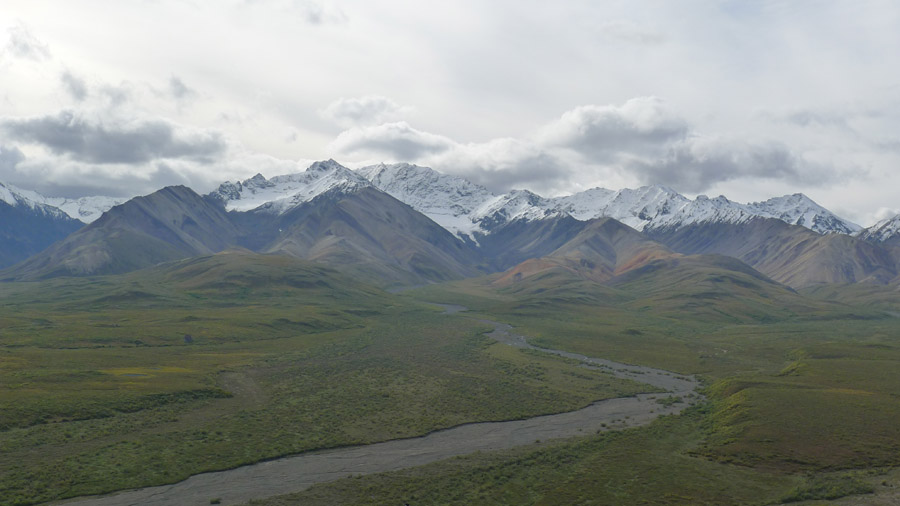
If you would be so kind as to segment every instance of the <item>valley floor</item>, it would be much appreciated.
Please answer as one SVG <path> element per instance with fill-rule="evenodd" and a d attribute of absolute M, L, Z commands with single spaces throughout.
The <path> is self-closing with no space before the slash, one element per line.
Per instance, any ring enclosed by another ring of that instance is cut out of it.
<path fill-rule="evenodd" d="M 436 432 L 423 437 L 390 441 L 363 446 L 317 452 L 274 460 L 226 471 L 196 475 L 180 483 L 125 492 L 103 497 L 79 499 L 62 503 L 71 506 L 159 506 L 177 504 L 184 506 L 202 506 L 214 501 L 223 505 L 239 504 L 251 500 L 298 492 L 318 483 L 324 483 L 346 477 L 393 471 L 426 464 L 456 456 L 514 448 L 556 439 L 573 437 L 644 425 L 661 416 L 676 414 L 700 401 L 697 379 L 662 370 L 625 364 L 572 354 L 561 350 L 539 350 L 579 360 L 589 367 L 602 366 L 618 377 L 632 379 L 646 384 L 662 392 L 600 401 L 575 411 L 520 420 L 469 424 Z M 495 328 L 488 335 L 502 343 L 519 348 L 538 349 L 527 344 L 524 336 L 512 333 L 510 325 L 482 320 Z"/>
<path fill-rule="evenodd" d="M 359 504 L 744 504 L 878 504 L 892 501 L 900 462 L 900 321 L 897 294 L 878 288 L 827 286 L 799 293 L 740 272 L 686 262 L 603 285 L 553 270 L 526 283 L 497 284 L 491 276 L 426 286 L 393 295 L 331 269 L 290 258 L 233 252 L 167 264 L 126 275 L 0 284 L 0 506 L 17 506 L 85 500 L 116 501 L 133 497 L 124 491 L 144 489 L 145 499 L 185 504 L 184 487 L 194 487 L 196 504 L 234 504 L 253 499 L 264 506 Z M 443 314 L 425 300 L 439 300 L 470 307 L 469 313 Z M 313 466 L 325 482 L 310 485 L 292 466 Z M 372 456 L 372 467 L 357 468 L 356 455 Z M 703 398 L 690 392 L 701 382 Z M 242 486 L 241 473 L 256 477 Z"/>

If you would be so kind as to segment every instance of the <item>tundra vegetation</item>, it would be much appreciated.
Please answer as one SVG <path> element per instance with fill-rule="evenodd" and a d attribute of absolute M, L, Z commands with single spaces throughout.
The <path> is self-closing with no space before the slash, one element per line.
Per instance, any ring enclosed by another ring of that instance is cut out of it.
<path fill-rule="evenodd" d="M 516 419 L 580 408 L 596 400 L 652 391 L 650 387 L 581 367 L 563 358 L 504 347 L 483 335 L 490 327 L 471 319 L 441 315 L 441 309 L 359 284 L 329 269 L 282 257 L 231 253 L 177 263 L 128 275 L 88 279 L 58 279 L 39 283 L 1 284 L 3 343 L 0 364 L 0 503 L 28 504 L 119 489 L 174 482 L 203 471 L 229 468 L 292 453 L 414 436 L 472 421 Z"/>
<path fill-rule="evenodd" d="M 431 286 L 391 295 L 324 267 L 282 257 L 232 252 L 164 265 L 126 275 L 0 284 L 0 471 L 0 504 L 21 505 L 181 480 L 188 475 L 310 450 L 407 437 L 471 421 L 513 419 L 578 408 L 595 400 L 649 391 L 647 386 L 615 378 L 552 355 L 518 350 L 492 342 L 479 316 L 512 324 L 534 344 L 702 376 L 708 401 L 679 415 L 660 418 L 648 426 L 457 458 L 403 471 L 345 479 L 253 504 L 574 504 L 770 504 L 885 492 L 895 483 L 900 460 L 900 328 L 895 291 L 832 287 L 799 293 L 717 270 L 663 271 L 609 286 L 551 273 L 525 283 L 499 286 L 489 277 Z M 457 303 L 471 308 L 467 313 L 447 315 L 422 301 Z"/>

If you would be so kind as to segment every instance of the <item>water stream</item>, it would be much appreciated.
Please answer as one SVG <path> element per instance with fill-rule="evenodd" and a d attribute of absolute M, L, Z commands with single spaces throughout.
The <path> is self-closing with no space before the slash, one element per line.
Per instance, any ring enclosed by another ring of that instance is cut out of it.
<path fill-rule="evenodd" d="M 175 484 L 119 492 L 111 495 L 77 498 L 60 503 L 69 506 L 159 506 L 165 505 L 207 506 L 216 498 L 224 505 L 242 504 L 251 500 L 297 492 L 316 484 L 351 476 L 399 470 L 474 452 L 507 449 L 553 439 L 570 437 L 647 424 L 661 415 L 677 413 L 700 400 L 695 391 L 698 386 L 696 378 L 654 368 L 625 364 L 563 351 L 535 347 L 527 342 L 525 337 L 514 333 L 510 325 L 488 320 L 479 320 L 495 327 L 487 336 L 508 345 L 550 353 L 580 361 L 587 367 L 601 368 L 615 375 L 666 390 L 667 394 L 640 394 L 636 396 L 599 401 L 579 410 L 512 421 L 472 423 L 434 432 L 424 436 L 353 447 L 305 453 L 224 471 L 199 474 Z M 463 306 L 434 304 L 444 308 L 447 315 L 467 310 Z M 681 397 L 683 402 L 659 404 L 658 397 Z"/>

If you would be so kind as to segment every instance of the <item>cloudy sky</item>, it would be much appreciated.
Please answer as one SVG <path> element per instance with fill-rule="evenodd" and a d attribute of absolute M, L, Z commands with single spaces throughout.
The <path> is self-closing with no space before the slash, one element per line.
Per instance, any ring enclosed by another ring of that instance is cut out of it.
<path fill-rule="evenodd" d="M 186 184 L 205 192 L 223 181 L 301 171 L 313 160 L 333 158 L 350 167 L 379 162 L 408 161 L 466 177 L 498 191 L 525 187 L 548 197 L 599 186 L 614 189 L 661 183 L 689 196 L 723 194 L 742 203 L 800 191 L 841 215 L 865 225 L 900 210 L 900 3 L 893 1 L 712 1 L 455 1 L 437 2 L 341 0 L 169 0 L 78 1 L 5 0 L 0 7 L 0 181 L 53 196 L 142 195 L 168 184 Z"/>

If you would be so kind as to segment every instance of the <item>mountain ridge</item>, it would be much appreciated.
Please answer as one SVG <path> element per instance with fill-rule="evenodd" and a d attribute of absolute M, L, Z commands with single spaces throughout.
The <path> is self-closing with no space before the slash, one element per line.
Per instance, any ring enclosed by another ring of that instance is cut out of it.
<path fill-rule="evenodd" d="M 571 196 L 546 198 L 525 189 L 498 194 L 465 179 L 411 164 L 378 164 L 353 171 L 333 160 L 314 162 L 305 171 L 266 179 L 260 174 L 243 181 L 224 183 L 203 197 L 187 187 L 169 187 L 114 207 L 76 234 L 5 272 L 6 278 L 29 279 L 57 275 L 85 275 L 121 272 L 160 262 L 239 247 L 262 253 L 282 252 L 332 265 L 342 265 L 391 285 L 439 281 L 513 269 L 523 275 L 556 266 L 593 280 L 607 279 L 644 264 L 676 255 L 721 254 L 737 258 L 777 281 L 798 288 L 818 283 L 891 283 L 900 277 L 900 251 L 888 236 L 900 230 L 900 220 L 880 223 L 879 235 L 840 218 L 800 193 L 747 204 L 734 203 L 723 196 L 711 198 L 702 195 L 692 200 L 662 185 L 615 191 L 595 188 Z M 39 203 L 39 195 L 17 197 L 3 185 L 10 196 L 0 196 L 62 218 L 65 212 Z M 611 238 L 614 228 L 640 246 L 629 253 Z"/>

